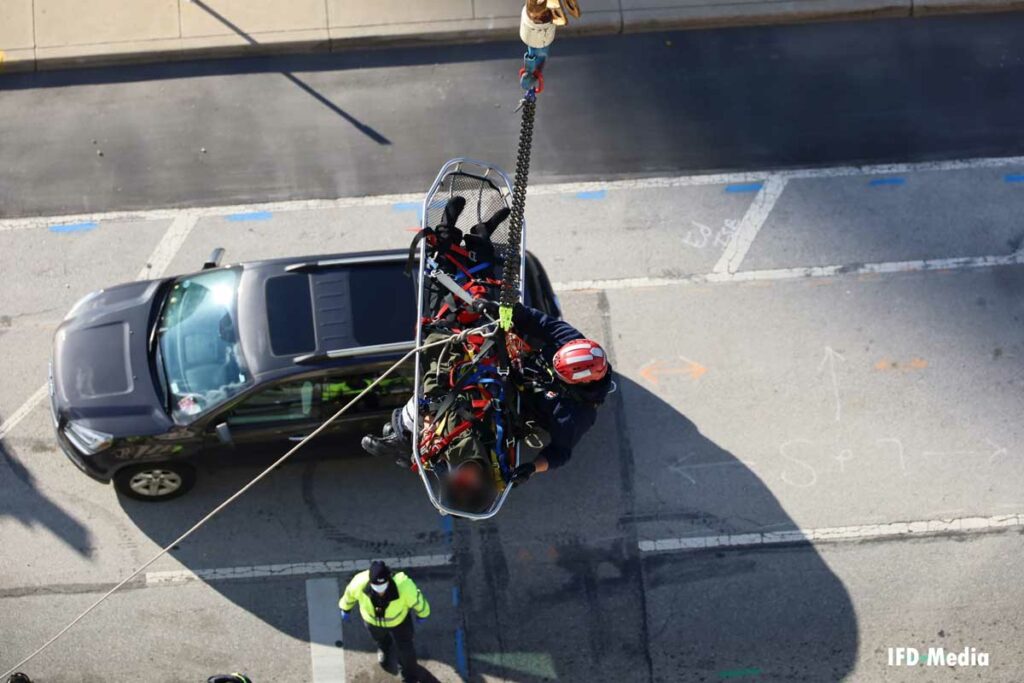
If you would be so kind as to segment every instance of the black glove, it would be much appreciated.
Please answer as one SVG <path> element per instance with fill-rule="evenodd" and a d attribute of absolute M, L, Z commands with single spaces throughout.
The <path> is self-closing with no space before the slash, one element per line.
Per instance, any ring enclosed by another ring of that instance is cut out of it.
<path fill-rule="evenodd" d="M 525 316 L 527 316 L 526 310 L 527 308 L 522 302 L 518 301 L 512 306 L 512 313 L 513 327 L 516 328 L 520 326 Z M 519 324 L 516 323 L 518 319 Z"/>
<path fill-rule="evenodd" d="M 442 221 L 434 230 L 437 240 L 436 247 L 439 255 L 445 252 L 453 245 L 459 245 L 463 239 L 463 232 L 456 227 L 459 218 L 466 204 L 465 198 L 457 195 L 447 202 Z"/>
<path fill-rule="evenodd" d="M 497 319 L 499 315 L 499 303 L 485 299 L 474 299 L 473 308 L 478 312 L 487 314 L 491 319 Z"/>
<path fill-rule="evenodd" d="M 491 264 L 492 268 L 496 266 L 497 257 L 491 237 L 497 228 L 508 218 L 510 211 L 506 206 L 497 211 L 486 221 L 479 223 L 472 228 L 469 234 L 465 235 L 463 239 L 467 250 L 471 253 L 476 264 L 485 263 Z"/>
<path fill-rule="evenodd" d="M 536 465 L 533 463 L 526 463 L 516 467 L 511 476 L 511 482 L 513 486 L 518 486 L 527 482 L 536 471 Z"/>
<path fill-rule="evenodd" d="M 404 272 L 406 276 L 410 276 L 414 268 L 418 267 L 420 242 L 425 238 L 432 235 L 435 239 L 433 250 L 438 257 L 447 252 L 451 246 L 461 244 L 463 235 L 456 225 L 466 203 L 465 197 L 455 196 L 446 203 L 443 217 L 438 225 L 434 228 L 427 227 L 417 232 L 410 245 L 408 258 Z"/>

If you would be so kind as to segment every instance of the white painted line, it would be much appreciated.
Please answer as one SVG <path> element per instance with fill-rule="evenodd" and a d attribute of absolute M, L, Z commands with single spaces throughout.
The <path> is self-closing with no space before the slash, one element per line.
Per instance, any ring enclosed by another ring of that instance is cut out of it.
<path fill-rule="evenodd" d="M 692 469 L 698 469 L 718 467 L 726 467 L 739 466 L 750 467 L 758 464 L 754 461 L 736 459 L 728 461 L 705 463 L 673 465 L 669 468 L 673 470 Z"/>
<path fill-rule="evenodd" d="M 558 292 L 597 290 L 612 290 L 717 283 L 729 283 L 759 281 L 778 281 L 833 277 L 849 275 L 882 274 L 927 271 L 951 271 L 1024 264 L 1024 251 L 1008 255 L 976 257 L 964 257 L 865 264 L 818 266 L 780 269 L 700 274 L 674 278 L 658 278 L 642 277 L 600 280 L 584 280 L 557 282 L 552 285 Z"/>
<path fill-rule="evenodd" d="M 0 439 L 4 438 L 29 414 L 45 399 L 48 394 L 48 386 L 45 384 L 38 389 L 17 409 L 2 423 L 0 423 Z"/>
<path fill-rule="evenodd" d="M 703 174 L 607 181 L 561 183 L 531 186 L 528 191 L 529 196 L 567 194 L 600 190 L 615 191 L 758 182 L 773 176 L 788 180 L 938 171 L 947 171 L 1024 166 L 1024 157 L 1003 157 L 897 164 L 745 172 L 722 174 Z M 121 211 L 41 217 L 31 217 L 0 220 L 0 232 L 11 230 L 43 227 L 61 223 L 171 219 L 183 214 L 199 217 L 263 211 L 276 212 L 373 206 L 422 201 L 423 192 L 329 199 L 296 200 L 223 206 L 135 211 Z"/>
<path fill-rule="evenodd" d="M 312 683 L 345 683 L 346 679 L 344 648 L 335 643 L 343 643 L 343 634 L 339 605 L 340 593 L 337 580 L 333 578 L 307 579 L 306 584 Z"/>
<path fill-rule="evenodd" d="M 198 216 L 186 214 L 176 216 L 136 278 L 138 280 L 145 280 L 157 278 L 162 276 L 198 221 Z"/>
<path fill-rule="evenodd" d="M 211 216 L 224 216 L 237 213 L 266 212 L 279 212 L 388 205 L 393 203 L 422 202 L 423 193 L 415 193 L 329 199 L 295 200 L 205 207 L 175 208 L 129 211 L 117 211 L 88 214 L 77 214 L 47 217 L 30 217 L 0 220 L 0 232 L 14 230 L 46 227 L 50 225 L 80 222 L 166 220 L 184 216 L 199 218 Z"/>
<path fill-rule="evenodd" d="M 145 575 L 146 586 L 187 583 L 193 581 L 213 581 L 293 576 L 304 576 L 329 573 L 344 573 L 360 571 L 369 568 L 371 560 L 367 559 L 340 560 L 246 566 L 192 570 L 175 570 L 150 572 Z M 442 566 L 451 564 L 453 559 L 452 554 L 438 554 L 398 558 L 380 558 L 393 568 L 409 568 Z"/>
<path fill-rule="evenodd" d="M 760 546 L 799 542 L 831 542 L 929 535 L 940 533 L 958 533 L 963 534 L 1024 527 L 1024 514 L 1007 514 L 988 517 L 971 517 L 818 528 L 771 532 L 731 534 L 651 540 L 642 540 L 637 543 L 641 552 L 689 551 L 726 546 Z"/>
<path fill-rule="evenodd" d="M 177 215 L 155 248 L 146 264 L 136 276 L 137 281 L 161 277 L 199 219 L 189 215 Z M 5 438 L 14 428 L 19 423 L 41 403 L 48 393 L 48 385 L 45 384 L 38 389 L 5 421 L 0 426 L 0 439 Z"/>
<path fill-rule="evenodd" d="M 736 273 L 758 233 L 763 226 L 779 198 L 780 198 L 788 182 L 786 178 L 773 174 L 766 179 L 725 248 L 719 260 L 713 268 L 714 273 Z"/>

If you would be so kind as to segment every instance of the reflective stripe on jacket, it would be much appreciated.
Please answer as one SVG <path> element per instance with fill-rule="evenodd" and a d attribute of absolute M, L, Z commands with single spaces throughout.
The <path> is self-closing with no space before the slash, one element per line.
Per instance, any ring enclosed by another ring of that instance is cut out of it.
<path fill-rule="evenodd" d="M 369 570 L 365 570 L 353 576 L 339 602 L 340 609 L 347 612 L 358 603 L 361 616 L 367 624 L 383 628 L 394 628 L 403 622 L 411 608 L 421 619 L 430 616 L 430 605 L 412 579 L 403 572 L 393 574 L 392 579 L 398 594 L 398 598 L 390 602 L 385 609 L 383 618 L 378 619 L 371 595 L 372 590 L 369 586 Z"/>

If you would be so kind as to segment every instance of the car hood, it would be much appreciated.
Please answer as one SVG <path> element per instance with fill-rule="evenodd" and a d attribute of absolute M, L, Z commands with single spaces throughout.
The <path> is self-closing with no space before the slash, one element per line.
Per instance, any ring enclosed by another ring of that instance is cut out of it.
<path fill-rule="evenodd" d="M 155 434 L 166 430 L 173 424 L 162 407 L 164 399 L 152 376 L 148 356 L 148 328 L 157 292 L 166 280 L 131 283 L 95 292 L 77 302 L 55 334 L 52 372 L 55 409 L 62 418 L 75 419 L 88 427 L 118 436 Z"/>

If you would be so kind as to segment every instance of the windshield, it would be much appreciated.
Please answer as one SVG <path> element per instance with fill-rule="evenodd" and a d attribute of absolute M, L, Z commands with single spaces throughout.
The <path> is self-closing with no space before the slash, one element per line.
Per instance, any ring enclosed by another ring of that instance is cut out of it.
<path fill-rule="evenodd" d="M 239 343 L 237 331 L 237 297 L 240 274 L 239 269 L 222 269 L 178 279 L 171 287 L 164 302 L 157 329 L 158 359 L 166 379 L 168 409 L 175 422 L 188 422 L 242 391 L 252 383 Z"/>

